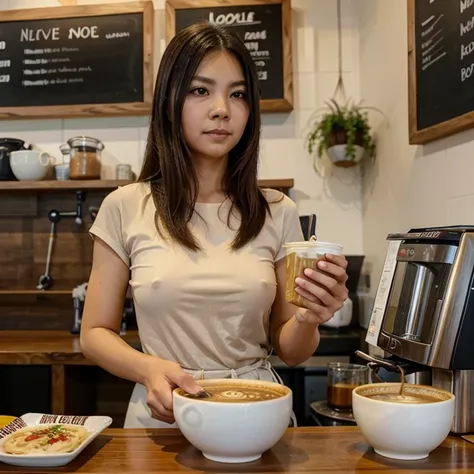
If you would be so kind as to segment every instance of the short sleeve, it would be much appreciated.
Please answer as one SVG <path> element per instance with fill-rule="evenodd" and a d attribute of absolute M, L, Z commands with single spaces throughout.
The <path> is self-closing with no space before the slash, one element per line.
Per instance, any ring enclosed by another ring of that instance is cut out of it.
<path fill-rule="evenodd" d="M 286 256 L 286 251 L 283 245 L 288 242 L 303 241 L 304 239 L 296 203 L 286 196 L 285 196 L 281 203 L 284 207 L 282 215 L 283 221 L 281 228 L 282 230 L 280 245 L 275 257 L 275 262 Z"/>
<path fill-rule="evenodd" d="M 106 196 L 103 200 L 93 224 L 89 231 L 91 237 L 97 236 L 113 249 L 116 253 L 124 262 L 129 268 L 130 264 L 130 259 L 128 251 L 126 249 L 123 227 L 122 196 L 120 187 Z"/>

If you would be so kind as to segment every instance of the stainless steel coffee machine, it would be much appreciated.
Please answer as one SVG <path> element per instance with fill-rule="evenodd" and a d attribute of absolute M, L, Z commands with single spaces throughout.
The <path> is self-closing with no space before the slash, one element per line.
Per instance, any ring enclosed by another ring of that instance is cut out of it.
<path fill-rule="evenodd" d="M 456 395 L 456 406 L 452 432 L 461 434 L 474 432 L 474 226 L 446 227 L 412 229 L 407 233 L 390 234 L 387 238 L 390 243 L 366 340 L 384 350 L 387 356 L 383 360 L 390 363 L 402 363 L 408 373 L 423 375 L 429 374 L 433 386 L 447 390 Z"/>

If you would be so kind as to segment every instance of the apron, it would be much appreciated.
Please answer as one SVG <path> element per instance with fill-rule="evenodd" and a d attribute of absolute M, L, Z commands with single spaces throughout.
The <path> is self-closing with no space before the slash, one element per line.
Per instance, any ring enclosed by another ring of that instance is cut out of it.
<path fill-rule="evenodd" d="M 184 371 L 192 375 L 195 380 L 214 379 L 240 379 L 261 380 L 275 382 L 284 385 L 281 378 L 267 359 L 262 359 L 253 364 L 236 369 L 205 370 L 201 369 L 196 370 L 183 368 Z M 157 420 L 151 417 L 151 413 L 146 403 L 147 395 L 146 387 L 137 383 L 134 388 L 128 407 L 124 424 L 124 428 L 178 428 L 176 423 L 170 424 Z M 289 425 L 295 427 L 297 426 L 296 418 L 293 411 Z"/>

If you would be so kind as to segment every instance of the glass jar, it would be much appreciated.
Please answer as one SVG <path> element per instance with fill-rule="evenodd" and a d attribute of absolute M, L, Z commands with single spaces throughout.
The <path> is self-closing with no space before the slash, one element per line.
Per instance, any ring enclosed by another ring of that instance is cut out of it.
<path fill-rule="evenodd" d="M 101 175 L 101 152 L 104 148 L 104 144 L 99 140 L 91 137 L 82 136 L 78 136 L 69 139 L 67 142 L 71 148 L 70 153 L 70 179 L 81 179 L 85 180 L 92 179 L 100 179 Z"/>
<path fill-rule="evenodd" d="M 70 161 L 70 147 L 67 143 L 63 143 L 65 144 L 60 145 L 61 157 L 62 157 L 60 165 L 61 164 L 65 164 L 69 165 Z"/>
<path fill-rule="evenodd" d="M 127 164 L 118 164 L 116 167 L 116 179 L 119 180 L 131 180 L 132 178 L 132 169 L 131 165 Z"/>

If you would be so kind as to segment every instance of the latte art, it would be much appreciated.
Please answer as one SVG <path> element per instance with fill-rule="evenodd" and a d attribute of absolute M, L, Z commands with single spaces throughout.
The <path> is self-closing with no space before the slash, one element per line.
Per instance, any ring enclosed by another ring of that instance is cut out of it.
<path fill-rule="evenodd" d="M 424 389 L 421 385 L 417 390 L 416 385 L 411 385 L 409 390 L 405 390 L 406 385 L 405 378 L 405 371 L 401 365 L 396 365 L 397 369 L 400 371 L 401 377 L 400 388 L 396 391 L 387 392 L 382 389 L 379 393 L 366 393 L 362 395 L 368 398 L 392 403 L 409 404 L 425 404 L 438 402 L 444 399 L 439 397 L 439 392 L 433 391 L 429 389 Z"/>
<path fill-rule="evenodd" d="M 282 397 L 285 393 L 276 389 L 273 389 L 269 387 L 248 385 L 247 386 L 243 384 L 241 386 L 233 384 L 223 385 L 225 384 L 217 384 L 204 387 L 210 396 L 201 398 L 200 401 L 206 401 L 228 403 L 240 403 L 266 401 Z M 180 391 L 180 393 L 186 397 L 190 395 Z"/>
<path fill-rule="evenodd" d="M 386 393 L 379 394 L 371 395 L 367 396 L 367 398 L 384 401 L 407 404 L 420 404 L 433 403 L 441 401 L 439 398 L 431 397 L 425 394 L 403 395 L 392 394 Z"/>
<path fill-rule="evenodd" d="M 392 383 L 382 383 L 378 384 L 371 384 L 354 389 L 354 392 L 365 398 L 390 403 L 409 405 L 426 404 L 430 404 L 449 400 L 452 396 L 449 392 L 429 386 L 405 384 L 403 394 L 400 396 L 400 384 Z"/>
<path fill-rule="evenodd" d="M 229 390 L 230 391 L 226 391 L 219 393 L 221 394 L 215 394 L 223 398 L 235 400 L 246 400 L 258 398 L 258 394 L 254 393 L 245 393 L 241 391 Z"/>
<path fill-rule="evenodd" d="M 224 400 L 229 401 L 254 401 L 271 399 L 276 398 L 279 396 L 277 393 L 270 392 L 266 390 L 259 389 L 251 390 L 252 389 L 240 390 L 233 389 L 231 390 L 215 391 L 211 390 L 211 398 Z"/>

